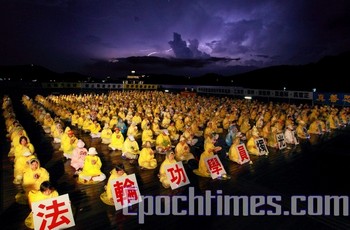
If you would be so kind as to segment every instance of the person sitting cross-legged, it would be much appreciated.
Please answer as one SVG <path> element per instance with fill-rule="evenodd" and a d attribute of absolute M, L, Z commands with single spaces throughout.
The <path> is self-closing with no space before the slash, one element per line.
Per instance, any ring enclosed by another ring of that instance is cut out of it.
<path fill-rule="evenodd" d="M 140 152 L 138 143 L 137 142 L 134 137 L 135 136 L 129 135 L 126 139 L 123 144 L 122 151 L 122 158 L 127 159 L 134 160 L 138 158 L 139 152 Z"/>
<path fill-rule="evenodd" d="M 157 167 L 157 161 L 154 156 L 154 151 L 151 147 L 151 142 L 147 141 L 140 152 L 140 156 L 138 159 L 139 166 L 142 168 L 151 169 L 153 169 Z"/>
<path fill-rule="evenodd" d="M 40 189 L 38 190 L 31 190 L 28 195 L 28 199 L 30 208 L 31 208 L 32 203 L 44 200 L 51 198 L 58 197 L 59 195 L 55 188 L 53 186 L 49 181 L 43 181 L 40 185 Z M 30 213 L 25 220 L 25 224 L 28 228 L 33 229 L 34 229 L 34 223 L 33 216 L 33 212 L 30 212 Z"/>
<path fill-rule="evenodd" d="M 170 151 L 166 153 L 166 156 L 159 169 L 159 173 L 158 176 L 161 183 L 164 188 L 169 188 L 170 186 L 170 182 L 166 175 L 165 167 L 166 165 L 170 165 L 176 163 L 175 156 L 174 152 Z"/>
<path fill-rule="evenodd" d="M 120 177 L 125 176 L 127 175 L 125 171 L 124 166 L 121 162 L 119 165 L 118 163 L 114 169 L 110 171 L 110 175 L 107 184 L 104 188 L 105 190 L 100 196 L 100 198 L 103 202 L 104 203 L 108 205 L 114 206 L 113 196 L 112 191 L 112 183 L 111 185 L 112 180 L 113 180 Z"/>
<path fill-rule="evenodd" d="M 83 168 L 80 174 L 79 173 L 79 178 L 78 182 L 83 184 L 96 183 L 103 181 L 106 177 L 104 173 L 101 171 L 102 163 L 99 157 L 95 147 L 90 147 L 86 156 L 85 159 Z"/>

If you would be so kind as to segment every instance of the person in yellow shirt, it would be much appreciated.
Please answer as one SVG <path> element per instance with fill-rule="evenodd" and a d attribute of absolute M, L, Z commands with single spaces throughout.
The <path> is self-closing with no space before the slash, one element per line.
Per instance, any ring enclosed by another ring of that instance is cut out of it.
<path fill-rule="evenodd" d="M 71 125 L 73 126 L 77 126 L 78 124 L 78 120 L 80 116 L 79 115 L 77 110 L 76 109 L 73 113 L 72 117 L 71 118 Z"/>
<path fill-rule="evenodd" d="M 134 116 L 132 118 L 131 122 L 137 125 L 139 125 L 142 121 L 142 119 L 139 112 L 136 112 Z"/>
<path fill-rule="evenodd" d="M 70 159 L 72 158 L 73 150 L 77 147 L 78 139 L 75 135 L 73 130 L 69 130 L 68 133 L 68 138 L 63 139 L 61 143 L 62 151 L 63 149 L 63 154 L 66 159 Z"/>
<path fill-rule="evenodd" d="M 14 128 L 13 132 L 12 132 L 10 137 L 11 139 L 11 146 L 12 146 L 16 147 L 15 146 L 20 144 L 20 141 L 19 141 L 22 136 L 23 136 L 27 137 L 27 141 L 30 142 L 30 140 L 27 133 L 23 127 L 19 125 L 19 126 Z"/>
<path fill-rule="evenodd" d="M 66 142 L 66 139 L 69 139 L 68 131 L 69 133 L 71 130 L 72 129 L 68 126 L 66 126 L 64 130 L 63 134 L 61 134 L 60 148 L 59 150 L 63 151 L 63 148 L 62 143 Z"/>
<path fill-rule="evenodd" d="M 135 139 L 138 140 L 141 138 L 141 132 L 139 132 L 137 125 L 137 124 L 132 122 L 127 131 L 127 136 L 131 135 L 134 136 Z"/>
<path fill-rule="evenodd" d="M 113 127 L 114 126 L 118 123 L 118 117 L 114 115 L 113 117 L 112 115 L 112 119 L 109 121 L 109 125 L 112 129 Z"/>
<path fill-rule="evenodd" d="M 179 143 L 176 145 L 175 150 L 175 157 L 177 161 L 182 161 L 185 163 L 187 163 L 189 160 L 194 159 L 194 155 L 190 152 L 190 148 L 188 144 L 187 143 L 186 139 L 183 135 L 182 137 L 181 135 Z"/>
<path fill-rule="evenodd" d="M 53 143 L 61 143 L 62 136 L 64 133 L 64 131 L 61 123 L 59 122 L 55 122 L 51 127 L 51 136 L 54 138 Z"/>
<path fill-rule="evenodd" d="M 315 119 L 310 125 L 308 129 L 308 133 L 310 134 L 321 135 L 323 133 L 322 128 L 320 121 L 320 119 L 319 121 L 316 117 Z"/>
<path fill-rule="evenodd" d="M 215 153 L 221 151 L 222 149 L 222 147 L 220 146 L 215 146 L 215 145 L 217 142 L 219 138 L 219 135 L 216 133 L 212 133 L 211 136 L 209 136 L 205 139 L 204 144 L 204 150 L 211 149 L 211 148 L 215 150 L 214 151 Z"/>
<path fill-rule="evenodd" d="M 11 134 L 11 146 L 10 150 L 8 154 L 9 157 L 15 157 L 16 151 L 16 147 L 21 144 L 23 138 L 21 137 L 25 137 L 28 144 L 29 142 L 30 144 L 30 140 L 25 130 L 21 127 L 16 127 L 14 131 Z M 23 153 L 20 153 L 17 155 L 21 155 Z"/>
<path fill-rule="evenodd" d="M 249 122 L 249 118 L 245 118 L 243 121 L 241 126 L 240 127 L 240 131 L 242 134 L 246 134 L 248 131 L 249 130 L 251 129 L 251 126 Z"/>
<path fill-rule="evenodd" d="M 17 202 L 21 204 L 25 204 L 29 201 L 27 199 L 28 197 L 28 193 L 32 190 L 39 190 L 40 186 L 43 181 L 45 181 L 49 180 L 49 175 L 48 171 L 44 168 L 40 166 L 40 161 L 36 158 L 32 158 L 29 163 L 30 167 L 24 171 L 22 184 L 23 192 L 17 193 L 15 197 L 16 201 Z"/>
<path fill-rule="evenodd" d="M 54 121 L 51 116 L 50 113 L 46 113 L 44 117 L 43 123 L 42 126 L 45 132 L 45 133 L 50 134 L 51 130 L 51 125 L 54 124 Z"/>
<path fill-rule="evenodd" d="M 167 129 L 168 129 L 169 133 L 170 139 L 175 142 L 175 141 L 179 141 L 178 140 L 180 136 L 180 135 L 177 130 L 175 126 L 175 123 L 172 121 L 171 121 Z"/>
<path fill-rule="evenodd" d="M 166 156 L 160 167 L 158 176 L 161 183 L 164 188 L 169 188 L 170 186 L 170 182 L 166 175 L 165 167 L 166 165 L 170 165 L 176 163 L 174 152 L 170 151 L 166 153 Z"/>
<path fill-rule="evenodd" d="M 24 152 L 23 155 L 17 158 L 14 165 L 14 178 L 13 183 L 16 184 L 20 184 L 22 183 L 23 175 L 24 171 L 28 169 L 29 169 L 29 163 L 31 159 L 35 158 L 37 157 L 33 154 L 28 150 Z"/>
<path fill-rule="evenodd" d="M 276 125 L 272 125 L 274 126 L 271 126 L 270 132 L 268 134 L 267 142 L 267 146 L 272 147 L 270 148 L 278 149 L 278 143 L 276 135 L 277 135 L 277 130 Z"/>
<path fill-rule="evenodd" d="M 101 171 L 102 163 L 100 157 L 96 155 L 98 154 L 95 147 L 90 147 L 84 161 L 84 165 L 82 170 L 79 176 L 78 182 L 84 184 L 95 183 L 103 181 L 106 177 L 106 175 Z"/>
<path fill-rule="evenodd" d="M 100 122 L 104 124 L 109 124 L 110 120 L 111 120 L 107 112 L 104 112 L 102 118 L 101 116 Z"/>
<path fill-rule="evenodd" d="M 130 159 L 132 160 L 137 159 L 140 151 L 139 148 L 139 146 L 135 139 L 132 135 L 129 135 L 125 140 L 123 144 L 122 151 L 122 158 L 126 159 Z"/>
<path fill-rule="evenodd" d="M 154 135 L 158 136 L 161 132 L 161 130 L 159 124 L 159 120 L 156 118 L 154 118 L 154 121 L 152 123 L 151 128 L 154 134 Z"/>
<path fill-rule="evenodd" d="M 122 133 L 121 133 L 119 128 L 117 126 L 114 130 L 113 134 L 111 136 L 111 143 L 107 146 L 112 150 L 122 150 L 124 142 L 124 137 Z"/>
<path fill-rule="evenodd" d="M 93 138 L 100 138 L 101 134 L 101 127 L 100 123 L 96 120 L 94 120 L 92 124 L 91 124 L 89 128 L 90 130 L 90 136 Z"/>
<path fill-rule="evenodd" d="M 178 116 L 176 120 L 175 119 L 175 124 L 176 130 L 183 132 L 184 132 L 184 128 L 185 126 L 182 116 Z"/>
<path fill-rule="evenodd" d="M 172 148 L 171 139 L 170 141 L 169 132 L 167 129 L 163 129 L 161 133 L 157 136 L 156 141 L 156 148 L 157 152 L 161 154 L 165 154 L 166 152 L 171 150 Z"/>
<path fill-rule="evenodd" d="M 27 137 L 25 136 L 21 136 L 19 140 L 19 145 L 16 145 L 14 148 L 14 152 L 15 160 L 16 162 L 16 158 L 22 156 L 24 152 L 28 151 L 28 150 L 33 154 L 35 150 L 35 149 L 32 143 L 29 142 Z"/>
<path fill-rule="evenodd" d="M 150 142 L 152 146 L 154 145 L 155 141 L 153 137 L 153 131 L 151 129 L 149 123 L 142 132 L 141 141 L 142 139 L 142 142 L 143 146 L 146 142 Z"/>
<path fill-rule="evenodd" d="M 298 125 L 296 129 L 296 133 L 299 139 L 302 140 L 306 140 L 310 138 L 310 136 L 306 127 L 306 123 L 302 120 L 299 120 L 298 123 Z"/>
<path fill-rule="evenodd" d="M 157 161 L 154 157 L 154 152 L 152 148 L 151 143 L 148 141 L 147 141 L 140 152 L 140 156 L 138 159 L 139 166 L 142 168 L 151 169 L 153 169 L 157 167 Z"/>
<path fill-rule="evenodd" d="M 31 190 L 28 195 L 28 200 L 30 208 L 32 208 L 32 206 L 31 205 L 36 202 L 37 202 L 51 198 L 58 197 L 59 195 L 55 188 L 53 186 L 49 181 L 43 181 L 40 186 L 40 189 L 38 190 Z M 34 229 L 34 223 L 33 216 L 33 212 L 30 212 L 30 213 L 25 220 L 25 224 L 28 228 L 33 229 Z"/>
<path fill-rule="evenodd" d="M 206 128 L 204 130 L 204 139 L 206 139 L 212 135 L 213 132 L 214 134 L 215 130 L 213 128 L 213 124 L 210 120 L 210 122 L 208 122 Z"/>
<path fill-rule="evenodd" d="M 109 126 L 108 123 L 105 123 L 102 131 L 101 132 L 101 141 L 102 139 L 101 143 L 104 144 L 109 144 L 111 143 L 112 131 Z"/>
<path fill-rule="evenodd" d="M 79 129 L 82 129 L 84 122 L 84 115 L 82 112 L 77 121 L 77 125 Z"/>
<path fill-rule="evenodd" d="M 148 127 L 146 126 L 150 126 L 150 122 L 148 118 L 146 117 L 144 117 L 141 123 L 141 130 L 144 130 Z"/>
<path fill-rule="evenodd" d="M 82 128 L 85 133 L 90 133 L 91 131 L 91 127 L 93 124 L 93 122 L 90 115 L 86 115 L 85 120 L 84 120 Z"/>
<path fill-rule="evenodd" d="M 201 154 L 199 162 L 199 166 L 198 169 L 194 169 L 193 172 L 195 174 L 198 176 L 205 177 L 211 177 L 211 175 L 205 163 L 205 159 L 214 156 L 214 148 L 209 148 L 205 150 L 203 150 L 205 151 Z"/>
<path fill-rule="evenodd" d="M 240 137 L 242 136 L 236 136 L 234 139 L 232 144 L 229 149 L 228 156 L 230 160 L 239 164 L 241 164 L 239 156 L 239 153 L 236 147 L 240 144 L 241 140 Z"/>
<path fill-rule="evenodd" d="M 169 125 L 171 121 L 171 117 L 169 112 L 165 112 L 163 118 L 162 123 L 161 121 L 161 126 L 164 128 L 168 128 Z"/>
<path fill-rule="evenodd" d="M 120 163 L 121 164 L 117 164 L 115 168 L 110 171 L 110 175 L 108 180 L 107 185 L 104 186 L 105 191 L 100 195 L 100 198 L 103 202 L 104 203 L 108 205 L 113 206 L 115 205 L 113 199 L 113 194 L 112 192 L 113 186 L 111 183 L 114 179 L 125 176 L 127 175 L 124 168 L 124 165 Z"/>
<path fill-rule="evenodd" d="M 257 147 L 255 143 L 255 140 L 259 138 L 260 138 L 259 133 L 256 127 L 254 126 L 252 130 L 252 135 L 247 142 L 247 150 L 249 153 L 257 156 L 260 155 L 259 149 Z"/>

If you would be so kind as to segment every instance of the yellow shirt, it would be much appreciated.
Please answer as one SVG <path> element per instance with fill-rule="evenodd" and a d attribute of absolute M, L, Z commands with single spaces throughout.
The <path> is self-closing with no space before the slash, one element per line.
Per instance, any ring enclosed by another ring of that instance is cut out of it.
<path fill-rule="evenodd" d="M 83 169 L 81 173 L 82 176 L 97 176 L 101 174 L 102 173 L 101 171 L 102 163 L 99 157 L 95 155 L 87 155 L 85 158 Z"/>
<path fill-rule="evenodd" d="M 30 208 L 32 203 L 51 198 L 58 197 L 59 195 L 57 191 L 55 190 L 53 191 L 48 195 L 45 194 L 39 190 L 40 191 L 35 190 L 31 190 L 28 195 L 29 207 L 30 205 Z"/>
<path fill-rule="evenodd" d="M 113 200 L 112 187 L 112 183 L 111 185 L 112 180 L 123 176 L 124 176 L 128 175 L 125 173 L 122 175 L 121 176 L 117 174 L 117 173 L 116 169 L 112 169 L 114 170 L 111 170 L 109 179 L 108 180 L 106 187 L 106 191 L 107 197 L 109 200 Z"/>
<path fill-rule="evenodd" d="M 30 168 L 24 171 L 23 177 L 23 181 L 22 185 L 24 190 L 27 192 L 31 191 L 32 190 L 39 190 L 42 182 L 50 180 L 49 179 L 49 175 L 48 171 L 44 168 L 39 166 L 39 168 L 35 170 L 33 170 Z"/>

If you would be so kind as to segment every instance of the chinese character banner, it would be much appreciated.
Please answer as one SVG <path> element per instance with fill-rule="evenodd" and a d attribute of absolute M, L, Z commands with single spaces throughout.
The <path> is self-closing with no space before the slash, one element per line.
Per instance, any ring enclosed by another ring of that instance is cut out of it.
<path fill-rule="evenodd" d="M 313 100 L 315 104 L 336 105 L 345 106 L 350 106 L 350 94 L 342 93 L 314 93 L 313 96 Z"/>
<path fill-rule="evenodd" d="M 170 182 L 171 189 L 173 190 L 183 186 L 189 184 L 190 182 L 187 175 L 183 165 L 181 161 L 175 163 L 170 165 L 166 165 L 165 168 L 166 173 L 167 177 Z"/>
<path fill-rule="evenodd" d="M 213 179 L 215 179 L 222 176 L 226 174 L 226 172 L 218 156 L 217 155 L 213 155 L 215 156 L 206 159 L 205 161 L 207 168 L 209 171 L 212 178 Z"/>
<path fill-rule="evenodd" d="M 123 176 L 112 180 L 111 182 L 111 186 L 113 198 L 116 210 L 119 210 L 125 207 L 127 207 L 140 202 L 142 201 L 142 198 L 139 189 L 135 174 L 130 174 L 132 175 Z"/>
<path fill-rule="evenodd" d="M 48 230 L 63 229 L 75 226 L 75 222 L 73 216 L 70 199 L 68 193 L 60 196 L 39 201 L 32 204 L 33 217 L 34 221 L 34 229 L 39 230 Z"/>

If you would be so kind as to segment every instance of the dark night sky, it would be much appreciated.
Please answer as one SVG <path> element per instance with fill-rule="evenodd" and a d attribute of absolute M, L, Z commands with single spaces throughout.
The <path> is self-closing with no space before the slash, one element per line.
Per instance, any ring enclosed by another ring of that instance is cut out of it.
<path fill-rule="evenodd" d="M 262 67 L 283 64 L 305 64 L 317 61 L 324 56 L 337 54 L 350 50 L 350 0 L 292 0 L 288 1 L 272 0 L 143 0 L 1 0 L 0 9 L 0 25 L 2 32 L 0 38 L 0 65 L 37 64 L 58 72 L 101 73 L 102 67 L 105 74 L 118 74 L 117 69 L 133 69 L 138 71 L 138 64 L 143 71 L 157 68 L 178 73 L 184 70 L 194 75 L 208 71 L 226 74 L 234 71 L 234 65 Z M 122 59 L 130 56 L 150 56 L 154 57 L 204 59 L 211 57 L 219 58 L 194 67 L 183 62 L 181 66 L 168 68 L 162 63 L 128 63 L 128 59 Z M 174 32 L 181 36 L 181 41 L 168 43 L 174 39 Z"/>

